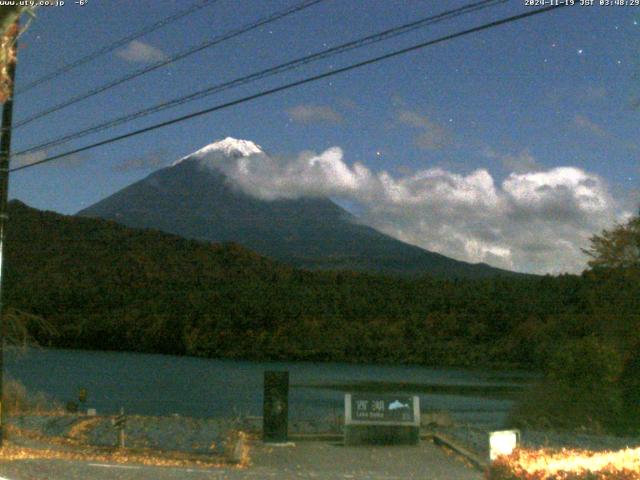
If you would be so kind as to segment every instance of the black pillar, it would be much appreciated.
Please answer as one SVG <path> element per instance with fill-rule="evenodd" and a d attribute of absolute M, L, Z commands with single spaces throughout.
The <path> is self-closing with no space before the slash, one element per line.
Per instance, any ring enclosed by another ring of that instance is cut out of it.
<path fill-rule="evenodd" d="M 289 377 L 288 371 L 265 371 L 264 376 L 263 428 L 263 439 L 265 442 L 280 443 L 288 441 L 288 399 Z"/>

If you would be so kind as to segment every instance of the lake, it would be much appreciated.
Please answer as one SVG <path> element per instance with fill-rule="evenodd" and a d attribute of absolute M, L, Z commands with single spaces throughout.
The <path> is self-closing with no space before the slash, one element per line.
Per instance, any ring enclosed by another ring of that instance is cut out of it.
<path fill-rule="evenodd" d="M 513 403 L 513 396 L 536 376 L 521 372 L 504 372 L 411 366 L 392 366 L 302 362 L 263 362 L 211 359 L 135 353 L 45 349 L 29 349 L 25 351 L 8 348 L 5 354 L 5 373 L 19 380 L 30 390 L 41 391 L 64 403 L 78 398 L 78 389 L 85 388 L 88 392 L 87 407 L 96 408 L 99 413 L 113 413 L 123 406 L 128 413 L 146 415 L 164 415 L 177 414 L 196 417 L 226 417 L 236 415 L 261 415 L 263 374 L 265 370 L 288 370 L 290 374 L 290 418 L 295 419 L 328 418 L 342 413 L 344 392 L 369 390 L 419 395 L 423 410 L 448 410 L 457 421 L 476 425 L 501 427 Z"/>

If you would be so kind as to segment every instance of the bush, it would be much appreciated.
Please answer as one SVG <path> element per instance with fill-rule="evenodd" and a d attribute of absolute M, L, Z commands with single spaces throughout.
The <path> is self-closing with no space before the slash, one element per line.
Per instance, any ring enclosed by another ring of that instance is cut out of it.
<path fill-rule="evenodd" d="M 618 383 L 622 370 L 622 359 L 616 350 L 594 337 L 588 337 L 567 342 L 553 354 L 547 363 L 545 378 L 522 398 L 512 413 L 512 421 L 519 426 L 553 427 L 561 429 L 580 428 L 598 432 L 604 430 L 615 430 L 623 417 L 622 394 Z"/>
<path fill-rule="evenodd" d="M 637 434 L 640 430 L 640 345 L 637 345 L 633 352 L 627 360 L 623 369 L 619 383 L 621 389 L 623 404 L 623 408 L 625 414 L 620 426 L 623 432 Z"/>

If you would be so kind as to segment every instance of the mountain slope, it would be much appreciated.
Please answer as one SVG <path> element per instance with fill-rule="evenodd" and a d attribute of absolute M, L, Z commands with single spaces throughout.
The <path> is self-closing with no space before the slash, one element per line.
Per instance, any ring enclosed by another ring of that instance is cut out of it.
<path fill-rule="evenodd" d="M 353 216 L 327 198 L 311 198 L 265 201 L 251 196 L 234 187 L 218 169 L 207 167 L 207 159 L 212 155 L 234 158 L 264 153 L 254 143 L 230 139 L 210 145 L 164 169 L 158 171 L 82 211 L 77 215 L 110 219 L 131 227 L 156 229 L 188 238 L 219 242 L 233 241 L 259 253 L 297 267 L 312 269 L 347 269 L 363 271 L 418 275 L 429 274 L 440 277 L 479 278 L 501 274 L 508 275 L 514 273 L 493 268 L 484 264 L 471 264 L 455 260 L 399 241 L 357 222 Z"/>
<path fill-rule="evenodd" d="M 632 332 L 637 330 L 635 301 L 638 282 L 614 283 L 599 292 L 592 289 L 605 284 L 571 276 L 507 278 L 466 281 L 437 280 L 425 277 L 419 279 L 345 272 L 312 272 L 296 270 L 261 257 L 239 246 L 194 241 L 157 231 L 135 230 L 109 221 L 38 211 L 13 200 L 9 205 L 3 297 L 7 313 L 18 316 L 24 313 L 25 327 L 41 344 L 64 348 L 123 350 L 232 358 L 385 362 L 415 362 L 433 365 L 528 364 L 535 352 L 549 352 L 550 345 L 539 345 L 582 332 L 578 324 L 595 333 L 598 321 L 608 330 L 610 317 L 591 307 L 606 298 L 611 304 L 606 310 L 620 312 Z M 54 329 L 43 329 L 30 315 L 44 318 Z"/>

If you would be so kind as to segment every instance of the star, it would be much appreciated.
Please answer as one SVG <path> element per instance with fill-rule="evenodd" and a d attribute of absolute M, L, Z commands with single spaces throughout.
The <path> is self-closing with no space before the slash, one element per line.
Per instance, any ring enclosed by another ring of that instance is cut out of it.
<path fill-rule="evenodd" d="M 584 51 L 583 49 L 578 49 L 577 52 L 578 55 L 582 55 Z"/>
<path fill-rule="evenodd" d="M 380 151 L 376 151 L 376 156 L 380 157 L 381 155 L 382 157 L 382 152 Z"/>

